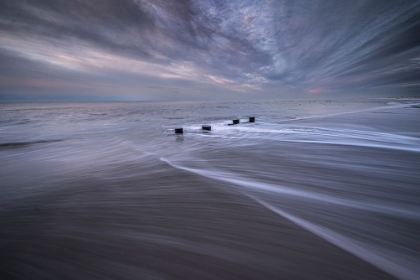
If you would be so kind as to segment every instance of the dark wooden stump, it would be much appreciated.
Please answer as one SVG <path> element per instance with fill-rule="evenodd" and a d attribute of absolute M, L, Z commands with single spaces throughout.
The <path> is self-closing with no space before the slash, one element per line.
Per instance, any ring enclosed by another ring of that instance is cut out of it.
<path fill-rule="evenodd" d="M 183 134 L 183 128 L 175 128 L 175 134 Z"/>
<path fill-rule="evenodd" d="M 202 125 L 202 130 L 211 131 L 211 126 L 209 125 Z"/>
<path fill-rule="evenodd" d="M 234 119 L 233 122 L 233 124 L 239 124 L 240 120 L 238 119 Z"/>
<path fill-rule="evenodd" d="M 255 117 L 249 117 L 249 122 L 251 123 L 255 122 Z"/>

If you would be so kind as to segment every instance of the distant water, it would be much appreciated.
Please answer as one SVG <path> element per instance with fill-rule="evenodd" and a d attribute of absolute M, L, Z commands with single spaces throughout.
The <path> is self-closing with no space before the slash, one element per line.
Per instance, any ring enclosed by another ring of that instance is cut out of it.
<path fill-rule="evenodd" d="M 420 118 L 419 99 L 353 99 L 349 100 L 275 100 L 236 102 L 177 102 L 4 104 L 0 106 L 0 279 L 346 279 L 420 279 Z M 184 135 L 173 135 L 176 127 L 184 127 Z M 201 131 L 202 124 L 212 125 L 212 132 Z M 236 117 L 242 121 L 239 125 L 228 126 Z M 256 123 L 247 123 L 248 116 L 256 116 Z"/>

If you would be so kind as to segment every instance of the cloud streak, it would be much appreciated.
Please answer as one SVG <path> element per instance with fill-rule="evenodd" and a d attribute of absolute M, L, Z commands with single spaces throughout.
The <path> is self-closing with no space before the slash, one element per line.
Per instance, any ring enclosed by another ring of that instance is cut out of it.
<path fill-rule="evenodd" d="M 44 93 L 53 89 L 58 94 L 71 94 L 72 88 L 79 93 L 98 96 L 105 95 L 116 100 L 240 98 L 246 96 L 292 97 L 326 93 L 345 93 L 347 97 L 356 93 L 383 92 L 389 93 L 414 92 L 419 90 L 420 72 L 420 1 L 350 1 L 217 1 L 132 0 L 70 1 L 51 0 L 33 1 L 18 1 L 6 0 L 0 2 L 0 96 Z"/>

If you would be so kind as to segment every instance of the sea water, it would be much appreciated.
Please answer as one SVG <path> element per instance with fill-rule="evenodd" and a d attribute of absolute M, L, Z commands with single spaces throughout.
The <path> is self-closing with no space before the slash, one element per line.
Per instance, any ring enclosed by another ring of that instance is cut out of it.
<path fill-rule="evenodd" d="M 349 100 L 274 100 L 230 102 L 161 102 L 0 104 L 0 224 L 1 274 L 6 278 L 28 278 L 53 279 L 71 273 L 71 278 L 170 279 L 228 279 L 234 277 L 254 279 L 326 279 L 347 278 L 382 279 L 383 275 L 405 279 L 418 279 L 420 275 L 420 172 L 420 111 L 416 106 L 420 101 L 413 99 L 353 99 Z M 313 241 L 303 245 L 282 231 L 276 220 L 287 223 Z M 342 270 L 348 260 L 339 256 L 341 251 L 372 267 L 373 272 L 365 268 L 355 276 L 349 271 L 360 266 L 349 261 L 347 271 Z M 315 253 L 332 258 L 328 262 L 320 263 Z M 330 250 L 310 243 L 319 242 L 332 245 Z M 175 136 L 173 128 L 184 128 L 184 134 Z M 201 125 L 211 125 L 212 131 L 202 131 Z M 240 125 L 229 125 L 233 119 L 240 119 Z M 255 116 L 256 123 L 248 123 L 249 116 Z M 288 246 L 277 244 L 279 238 Z"/>

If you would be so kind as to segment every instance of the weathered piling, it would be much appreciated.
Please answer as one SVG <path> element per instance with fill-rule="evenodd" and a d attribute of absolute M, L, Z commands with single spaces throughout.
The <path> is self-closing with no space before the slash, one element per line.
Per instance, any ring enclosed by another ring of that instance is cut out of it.
<path fill-rule="evenodd" d="M 175 128 L 175 134 L 183 134 L 183 128 Z"/>
<path fill-rule="evenodd" d="M 239 124 L 240 120 L 238 119 L 234 119 L 233 122 L 234 126 L 236 124 Z"/>
<path fill-rule="evenodd" d="M 251 116 L 253 117 L 249 117 L 249 122 L 251 123 L 255 122 L 255 117 Z"/>
<path fill-rule="evenodd" d="M 202 125 L 202 130 L 209 131 L 211 131 L 211 126 L 209 125 Z"/>

